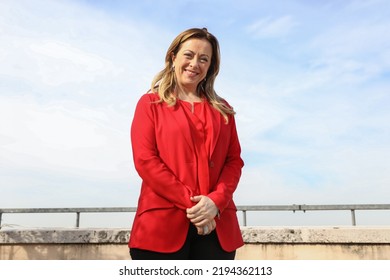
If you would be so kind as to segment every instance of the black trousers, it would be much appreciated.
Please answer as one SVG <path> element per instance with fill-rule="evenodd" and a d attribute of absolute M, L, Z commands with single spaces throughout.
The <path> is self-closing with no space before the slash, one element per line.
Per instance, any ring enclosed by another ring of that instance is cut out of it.
<path fill-rule="evenodd" d="M 130 255 L 133 260 L 234 260 L 236 251 L 231 252 L 227 252 L 223 250 L 219 243 L 215 230 L 208 235 L 198 235 L 195 225 L 190 224 L 190 226 L 186 240 L 183 246 L 179 251 L 172 253 L 163 253 L 145 250 L 134 248 L 130 248 Z"/>

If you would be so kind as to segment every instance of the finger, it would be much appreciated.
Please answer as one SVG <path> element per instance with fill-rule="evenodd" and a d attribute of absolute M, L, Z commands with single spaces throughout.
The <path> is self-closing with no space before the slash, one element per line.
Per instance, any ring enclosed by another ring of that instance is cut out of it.
<path fill-rule="evenodd" d="M 203 220 L 211 221 L 213 219 L 212 215 L 211 215 L 207 213 L 202 212 L 198 212 L 194 214 L 187 214 L 187 218 L 191 220 L 191 222 L 199 222 Z"/>
<path fill-rule="evenodd" d="M 215 220 L 209 221 L 208 221 L 205 220 L 200 223 L 195 225 L 197 230 L 198 235 L 207 235 L 211 233 L 216 228 L 216 224 Z"/>
<path fill-rule="evenodd" d="M 194 202 L 198 202 L 203 198 L 201 197 L 205 197 L 201 195 L 200 196 L 196 196 L 190 197 L 191 201 Z"/>
<path fill-rule="evenodd" d="M 215 228 L 212 223 L 208 223 L 207 225 L 203 227 L 204 235 L 207 235 L 211 233 Z"/>
<path fill-rule="evenodd" d="M 199 203 L 202 199 L 204 196 L 200 195 L 202 196 L 196 196 L 190 197 L 190 198 L 192 202 L 196 202 L 197 204 L 190 208 L 187 208 L 186 212 L 189 213 L 195 213 L 199 211 L 200 211 L 201 208 L 204 203 Z"/>
<path fill-rule="evenodd" d="M 216 223 L 214 219 L 213 219 L 211 224 L 212 228 L 212 230 L 215 230 L 216 226 Z"/>
<path fill-rule="evenodd" d="M 188 208 L 186 211 L 187 215 L 188 214 L 194 215 L 200 211 L 200 206 L 198 205 L 193 206 L 192 208 Z"/>
<path fill-rule="evenodd" d="M 211 213 L 201 211 L 197 211 L 199 212 L 187 214 L 187 218 L 193 222 L 193 223 L 198 222 L 200 222 L 202 220 L 209 220 L 213 219 L 213 216 L 209 214 Z"/>
<path fill-rule="evenodd" d="M 188 208 L 186 210 L 186 212 L 192 214 L 199 212 L 202 206 L 203 205 L 200 205 L 199 203 L 193 206 L 194 207 Z"/>
<path fill-rule="evenodd" d="M 196 225 L 202 226 L 206 224 L 207 222 L 208 221 L 201 217 L 195 217 L 197 218 L 190 219 L 191 223 L 195 224 Z"/>
<path fill-rule="evenodd" d="M 217 227 L 214 219 L 206 219 L 200 218 L 202 219 L 194 219 L 190 221 L 196 226 L 199 227 L 203 227 L 207 225 L 209 228 L 209 229 Z"/>
<path fill-rule="evenodd" d="M 189 211 L 188 210 L 186 215 L 188 219 L 203 218 L 207 217 L 206 216 L 204 212 L 200 209 L 199 210 L 194 212 Z"/>

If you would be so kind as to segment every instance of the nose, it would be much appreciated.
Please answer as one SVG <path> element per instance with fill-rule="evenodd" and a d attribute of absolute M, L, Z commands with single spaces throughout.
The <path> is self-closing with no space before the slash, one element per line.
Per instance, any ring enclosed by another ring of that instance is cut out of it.
<path fill-rule="evenodd" d="M 191 61 L 190 62 L 190 66 L 193 68 L 198 68 L 199 66 L 199 59 L 197 57 L 193 57 Z"/>

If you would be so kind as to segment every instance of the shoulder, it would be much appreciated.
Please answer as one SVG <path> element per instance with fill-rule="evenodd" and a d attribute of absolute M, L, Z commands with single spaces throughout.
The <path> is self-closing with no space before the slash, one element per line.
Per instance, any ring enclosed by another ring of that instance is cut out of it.
<path fill-rule="evenodd" d="M 233 108 L 226 99 L 221 98 L 220 101 L 220 102 L 226 106 L 227 107 L 231 109 L 233 109 Z"/>
<path fill-rule="evenodd" d="M 218 97 L 218 106 L 221 113 L 224 117 L 227 125 L 229 123 L 234 123 L 234 119 L 235 112 L 233 106 L 225 99 L 219 96 Z"/>
<path fill-rule="evenodd" d="M 146 103 L 155 103 L 159 101 L 160 99 L 158 93 L 153 92 L 149 92 L 144 94 L 140 97 L 139 102 Z"/>
<path fill-rule="evenodd" d="M 226 99 L 218 95 L 216 95 L 216 99 L 218 103 L 224 105 L 222 106 L 226 106 L 228 108 L 233 109 L 233 108 Z"/>
<path fill-rule="evenodd" d="M 145 109 L 147 108 L 151 108 L 158 104 L 160 104 L 160 98 L 158 94 L 156 93 L 144 93 L 139 99 L 137 103 L 137 107 L 141 107 Z"/>

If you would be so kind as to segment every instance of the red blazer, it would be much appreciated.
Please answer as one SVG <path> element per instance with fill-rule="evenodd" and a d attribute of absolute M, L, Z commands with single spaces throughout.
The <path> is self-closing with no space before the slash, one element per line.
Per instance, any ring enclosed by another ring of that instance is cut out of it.
<path fill-rule="evenodd" d="M 145 94 L 140 99 L 136 108 L 131 129 L 131 140 L 135 167 L 142 180 L 142 184 L 137 211 L 133 224 L 128 247 L 163 252 L 175 252 L 183 246 L 186 238 L 190 222 L 186 216 L 186 209 L 194 206 L 189 197 L 200 194 L 196 187 L 197 181 L 197 162 L 189 124 L 184 112 L 180 105 L 168 107 L 166 103 L 156 103 L 159 99 L 158 94 Z M 237 134 L 234 117 L 230 115 L 228 125 L 221 114 L 212 107 L 213 123 L 213 132 L 212 146 L 209 164 L 209 192 L 207 196 L 213 200 L 220 212 L 220 217 L 215 219 L 217 236 L 223 249 L 230 252 L 243 245 L 242 238 L 236 214 L 236 207 L 233 201 L 232 197 L 241 176 L 241 170 L 244 164 L 240 156 L 241 150 Z"/>

